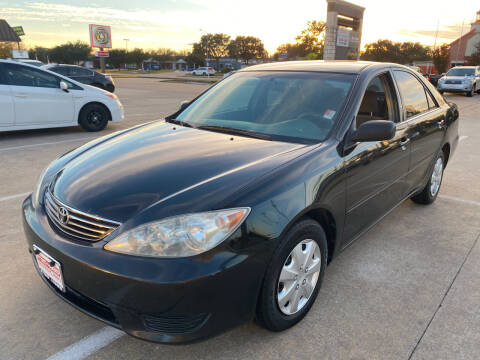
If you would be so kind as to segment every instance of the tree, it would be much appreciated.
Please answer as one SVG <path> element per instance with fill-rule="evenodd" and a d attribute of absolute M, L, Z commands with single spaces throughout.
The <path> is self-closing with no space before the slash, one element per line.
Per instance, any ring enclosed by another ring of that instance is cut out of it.
<path fill-rule="evenodd" d="M 450 45 L 448 44 L 443 44 L 439 47 L 438 47 L 432 51 L 432 59 L 435 67 L 438 73 L 441 74 L 446 72 L 448 68 L 450 55 Z"/>
<path fill-rule="evenodd" d="M 302 47 L 307 54 L 312 53 L 319 54 L 323 55 L 324 39 L 323 35 L 325 31 L 326 26 L 325 22 L 313 20 L 307 22 L 307 28 L 303 30 L 295 39 L 298 44 L 301 44 Z"/>
<path fill-rule="evenodd" d="M 133 49 L 133 50 L 128 52 L 125 57 L 126 63 L 131 64 L 136 64 L 137 68 L 141 68 L 143 61 L 147 59 L 149 54 L 144 51 L 145 50 L 138 48 Z"/>
<path fill-rule="evenodd" d="M 70 42 L 55 47 L 49 51 L 49 57 L 51 61 L 59 63 L 74 64 L 78 64 L 82 61 L 85 61 L 91 53 L 91 49 L 89 44 L 79 41 L 74 43 Z"/>
<path fill-rule="evenodd" d="M 12 43 L 6 42 L 0 42 L 0 58 L 9 58 L 12 56 L 11 53 L 12 49 L 14 49 L 14 45 Z"/>
<path fill-rule="evenodd" d="M 49 49 L 44 47 L 36 46 L 36 47 L 29 49 L 29 58 L 32 59 L 41 61 L 45 63 L 49 63 Z"/>
<path fill-rule="evenodd" d="M 429 48 L 419 43 L 405 42 L 393 42 L 390 40 L 378 40 L 377 42 L 365 44 L 365 51 L 361 54 L 361 59 L 365 60 L 385 62 L 391 62 L 403 64 L 411 64 L 415 61 L 429 60 Z"/>
<path fill-rule="evenodd" d="M 214 59 L 217 63 L 217 69 L 218 67 L 219 59 L 228 55 L 228 46 L 230 42 L 230 36 L 220 33 L 215 34 L 207 34 L 202 36 L 199 43 L 194 43 L 192 53 L 195 53 L 195 58 L 201 58 L 207 56 Z"/>
<path fill-rule="evenodd" d="M 228 44 L 228 52 L 230 57 L 243 60 L 247 65 L 249 60 L 254 59 L 263 58 L 267 56 L 267 53 L 262 42 L 259 38 L 251 36 L 238 36 Z"/>
<path fill-rule="evenodd" d="M 120 68 L 121 64 L 125 64 L 126 62 L 126 54 L 127 54 L 126 50 L 122 49 L 113 49 L 109 51 L 109 57 L 107 60 L 110 65 L 114 68 Z"/>
<path fill-rule="evenodd" d="M 287 56 L 283 58 L 287 60 L 299 58 L 316 59 L 323 58 L 324 38 L 325 30 L 326 26 L 324 22 L 315 20 L 307 22 L 307 27 L 295 38 L 296 42 L 295 44 L 288 43 L 280 45 L 273 57 L 278 60 L 280 54 L 287 54 Z"/>

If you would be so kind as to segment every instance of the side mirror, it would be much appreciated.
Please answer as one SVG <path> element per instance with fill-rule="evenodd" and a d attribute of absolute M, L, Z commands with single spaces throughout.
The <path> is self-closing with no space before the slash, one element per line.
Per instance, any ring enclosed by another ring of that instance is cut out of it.
<path fill-rule="evenodd" d="M 190 103 L 190 101 L 184 100 L 186 101 L 182 101 L 180 105 L 180 109 L 179 110 L 181 111 L 185 109 Z"/>
<path fill-rule="evenodd" d="M 446 73 L 442 73 L 441 75 L 442 77 L 446 75 Z"/>
<path fill-rule="evenodd" d="M 60 89 L 66 92 L 69 92 L 67 83 L 64 81 L 60 81 Z"/>
<path fill-rule="evenodd" d="M 396 126 L 392 121 L 380 120 L 373 120 L 362 123 L 356 131 L 353 136 L 352 141 L 357 142 L 380 141 L 392 139 L 394 137 L 396 130 Z"/>

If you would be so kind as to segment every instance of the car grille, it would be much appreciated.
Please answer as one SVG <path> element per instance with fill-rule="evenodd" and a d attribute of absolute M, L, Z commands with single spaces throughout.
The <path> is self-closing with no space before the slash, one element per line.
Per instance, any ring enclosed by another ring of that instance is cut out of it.
<path fill-rule="evenodd" d="M 47 190 L 45 197 L 45 207 L 48 217 L 57 228 L 64 233 L 78 239 L 90 241 L 97 241 L 102 239 L 108 235 L 118 227 L 120 223 L 82 212 L 71 208 L 62 203 L 51 194 L 50 190 Z"/>
<path fill-rule="evenodd" d="M 459 80 L 446 80 L 445 83 L 448 84 L 460 84 L 463 83 Z"/>
<path fill-rule="evenodd" d="M 176 315 L 167 315 L 159 316 L 143 315 L 143 320 L 145 328 L 150 331 L 159 332 L 167 334 L 185 334 L 193 332 L 204 325 L 209 316 L 206 312 L 192 316 Z"/>

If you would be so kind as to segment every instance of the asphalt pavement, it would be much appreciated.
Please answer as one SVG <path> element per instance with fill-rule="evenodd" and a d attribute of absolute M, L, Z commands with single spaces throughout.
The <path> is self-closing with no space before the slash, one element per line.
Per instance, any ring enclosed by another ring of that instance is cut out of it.
<path fill-rule="evenodd" d="M 324 283 L 316 302 L 305 319 L 292 329 L 281 333 L 268 332 L 251 322 L 206 341 L 189 345 L 175 346 L 154 344 L 135 339 L 81 313 L 62 301 L 47 288 L 36 273 L 24 239 L 20 213 L 21 202 L 32 189 L 43 167 L 59 156 L 91 139 L 144 122 L 160 119 L 176 110 L 181 101 L 191 99 L 206 89 L 206 85 L 161 82 L 157 79 L 129 79 L 117 79 L 117 92 L 126 109 L 126 121 L 110 125 L 101 133 L 87 133 L 76 127 L 69 128 L 0 133 L 0 263 L 0 359 L 276 359 L 478 359 L 480 355 L 480 211 L 480 94 L 470 98 L 459 95 L 448 96 L 459 105 L 461 142 L 454 156 L 449 160 L 439 197 L 433 205 L 423 206 L 406 201 L 339 256 L 327 269 Z"/>

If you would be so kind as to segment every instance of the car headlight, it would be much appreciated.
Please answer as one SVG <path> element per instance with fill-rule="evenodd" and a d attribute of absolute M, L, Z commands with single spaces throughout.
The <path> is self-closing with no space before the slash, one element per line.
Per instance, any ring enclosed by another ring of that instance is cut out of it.
<path fill-rule="evenodd" d="M 45 189 L 49 182 L 47 180 L 46 182 L 47 173 L 50 173 L 50 171 L 55 163 L 55 161 L 54 161 L 44 168 L 39 176 L 33 192 L 32 201 L 35 208 L 41 203 L 41 197 L 43 194 Z"/>
<path fill-rule="evenodd" d="M 141 225 L 120 235 L 106 244 L 104 249 L 109 251 L 138 256 L 159 257 L 185 257 L 197 255 L 207 251 L 218 245 L 230 236 L 242 223 L 250 212 L 250 208 L 235 208 L 231 209 L 177 216 Z"/>

